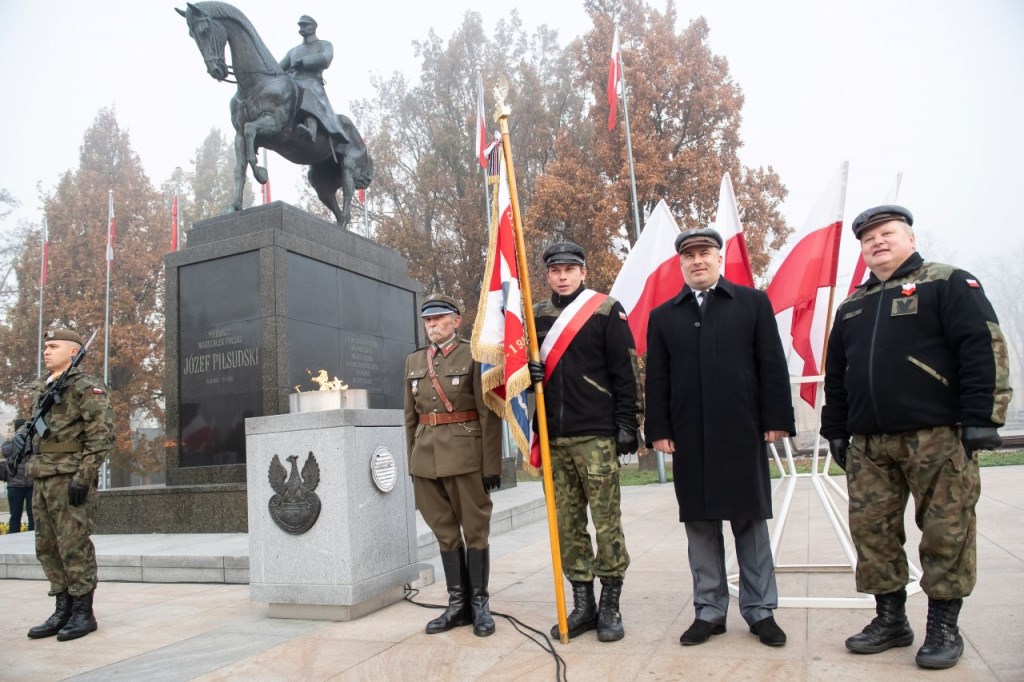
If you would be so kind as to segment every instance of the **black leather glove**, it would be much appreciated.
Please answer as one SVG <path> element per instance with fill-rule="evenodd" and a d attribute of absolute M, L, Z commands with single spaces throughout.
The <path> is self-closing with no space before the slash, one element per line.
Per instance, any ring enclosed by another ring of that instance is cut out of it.
<path fill-rule="evenodd" d="M 618 455 L 625 455 L 635 453 L 639 448 L 639 443 L 636 430 L 623 427 L 618 427 L 616 433 L 615 439 Z"/>
<path fill-rule="evenodd" d="M 847 453 L 850 443 L 849 438 L 838 438 L 829 440 L 829 447 L 833 458 L 840 468 L 846 472 L 846 465 Z"/>
<path fill-rule="evenodd" d="M 544 378 L 545 371 L 543 362 L 539 361 L 532 361 L 532 360 L 527 363 L 529 372 L 531 379 L 531 383 L 542 383 Z"/>
<path fill-rule="evenodd" d="M 1002 440 L 998 433 L 997 427 L 986 427 L 968 426 L 963 428 L 962 433 L 961 440 L 965 449 L 967 458 L 972 459 L 974 451 L 981 450 L 991 450 L 997 448 L 1002 444 Z"/>
<path fill-rule="evenodd" d="M 89 490 L 89 486 L 83 485 L 72 481 L 69 486 L 69 505 L 76 507 L 81 505 L 85 502 Z"/>
<path fill-rule="evenodd" d="M 488 495 L 491 491 L 499 489 L 501 486 L 501 475 L 482 475 L 483 485 Z"/>

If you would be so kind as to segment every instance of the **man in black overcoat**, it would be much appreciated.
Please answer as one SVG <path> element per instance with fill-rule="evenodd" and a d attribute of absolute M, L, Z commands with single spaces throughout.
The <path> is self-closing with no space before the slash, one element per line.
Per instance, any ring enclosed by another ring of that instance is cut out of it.
<path fill-rule="evenodd" d="M 729 520 L 735 538 L 740 571 L 739 602 L 742 616 L 764 645 L 783 646 L 787 637 L 772 617 L 777 604 L 777 590 L 766 520 L 772 516 L 772 510 L 767 443 L 796 433 L 788 369 L 771 303 L 763 292 L 735 284 L 721 277 L 723 239 L 717 231 L 707 228 L 686 230 L 675 241 L 686 285 L 677 296 L 654 310 L 649 321 L 646 373 L 646 437 L 648 445 L 673 455 L 673 473 L 680 518 L 687 531 L 689 560 L 694 582 L 695 621 L 679 639 L 684 646 L 705 643 L 712 635 L 724 633 L 729 600 L 722 523 Z"/>

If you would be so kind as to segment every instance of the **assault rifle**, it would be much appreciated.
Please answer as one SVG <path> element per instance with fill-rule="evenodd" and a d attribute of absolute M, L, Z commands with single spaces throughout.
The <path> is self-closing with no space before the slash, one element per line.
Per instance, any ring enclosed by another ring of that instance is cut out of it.
<path fill-rule="evenodd" d="M 40 398 L 36 408 L 24 426 L 14 437 L 15 446 L 11 456 L 7 461 L 8 470 L 15 473 L 21 462 L 32 454 L 32 445 L 35 435 L 45 439 L 50 433 L 50 428 L 46 421 L 46 417 L 54 405 L 61 403 L 61 395 L 68 380 L 72 369 L 79 367 L 98 332 L 94 331 L 87 341 L 72 359 L 68 368 L 55 380 L 51 382 Z"/>

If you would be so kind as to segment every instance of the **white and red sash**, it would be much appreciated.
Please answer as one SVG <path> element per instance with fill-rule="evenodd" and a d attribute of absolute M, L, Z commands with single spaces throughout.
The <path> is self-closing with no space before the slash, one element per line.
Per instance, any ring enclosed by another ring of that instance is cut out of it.
<path fill-rule="evenodd" d="M 545 382 L 549 379 L 558 363 L 576 335 L 597 309 L 609 296 L 586 288 L 571 304 L 564 308 L 547 334 L 540 350 L 541 359 L 545 366 Z"/>
<path fill-rule="evenodd" d="M 576 335 L 597 309 L 609 296 L 586 288 L 571 304 L 564 308 L 547 334 L 540 350 L 540 356 L 545 368 L 545 382 L 550 379 L 553 371 Z M 541 458 L 538 436 L 536 432 L 532 436 L 530 456 L 530 464 L 538 469 L 541 465 Z"/>

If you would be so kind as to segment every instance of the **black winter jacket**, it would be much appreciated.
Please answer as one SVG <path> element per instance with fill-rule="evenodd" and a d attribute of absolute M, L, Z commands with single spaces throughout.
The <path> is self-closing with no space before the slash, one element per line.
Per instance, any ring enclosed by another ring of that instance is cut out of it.
<path fill-rule="evenodd" d="M 969 273 L 949 265 L 927 262 L 916 252 L 884 283 L 873 275 L 839 306 L 827 350 L 825 388 L 826 402 L 822 412 L 821 434 L 827 438 L 845 438 L 852 434 L 888 434 L 939 426 L 1002 426 L 1010 398 L 1007 346 L 993 309 L 977 279 Z"/>
<path fill-rule="evenodd" d="M 579 330 L 544 386 L 544 390 L 549 438 L 564 436 L 614 436 L 617 427 L 624 427 L 636 431 L 642 407 L 637 357 L 634 340 L 622 305 L 610 297 L 604 301 Z M 553 295 L 551 299 L 535 305 L 534 310 L 539 344 L 543 344 L 547 334 L 563 309 L 570 304 L 586 289 L 582 286 L 569 296 Z"/>

